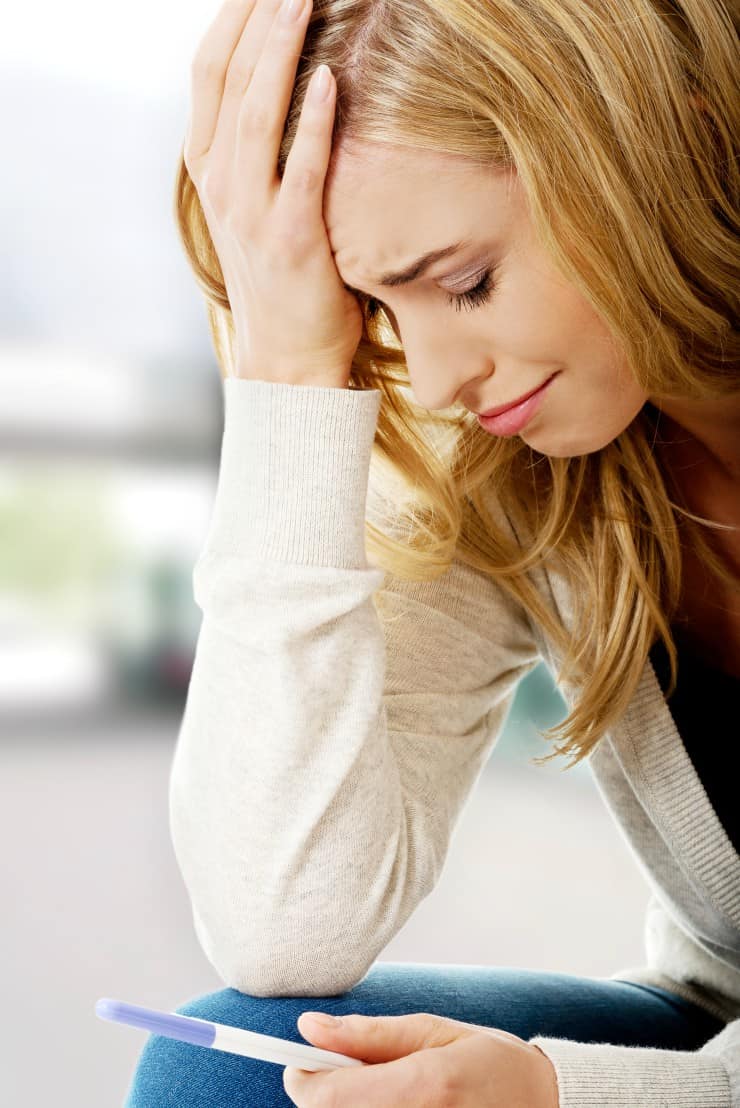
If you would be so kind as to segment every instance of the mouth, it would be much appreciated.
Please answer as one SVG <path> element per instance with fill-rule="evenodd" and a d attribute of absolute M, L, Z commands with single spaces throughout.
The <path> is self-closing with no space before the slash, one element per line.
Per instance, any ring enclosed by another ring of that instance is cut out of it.
<path fill-rule="evenodd" d="M 532 393 L 528 394 L 526 399 L 507 408 L 496 416 L 477 416 L 478 423 L 483 430 L 494 435 L 504 437 L 510 437 L 521 432 L 529 423 L 543 404 L 553 382 L 560 375 L 557 371 Z"/>
<path fill-rule="evenodd" d="M 496 416 L 505 412 L 517 406 L 522 403 L 537 392 L 555 376 L 553 373 L 548 379 L 528 392 L 513 400 L 500 406 L 492 408 L 486 411 L 473 413 L 484 418 Z"/>

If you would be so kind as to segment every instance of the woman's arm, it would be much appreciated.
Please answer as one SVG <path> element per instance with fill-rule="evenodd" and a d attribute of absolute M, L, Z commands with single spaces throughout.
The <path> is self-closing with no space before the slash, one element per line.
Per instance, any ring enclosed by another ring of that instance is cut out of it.
<path fill-rule="evenodd" d="M 538 663 L 539 653 L 527 619 L 489 578 L 457 563 L 443 578 L 427 583 L 392 581 L 367 563 L 364 536 L 368 472 L 381 394 L 227 378 L 220 475 L 210 532 L 193 573 L 195 597 L 204 615 L 171 775 L 170 812 L 174 850 L 192 903 L 196 932 L 210 961 L 226 984 L 257 996 L 339 994 L 355 985 L 439 879 L 454 825 L 504 722 L 519 680 Z"/>

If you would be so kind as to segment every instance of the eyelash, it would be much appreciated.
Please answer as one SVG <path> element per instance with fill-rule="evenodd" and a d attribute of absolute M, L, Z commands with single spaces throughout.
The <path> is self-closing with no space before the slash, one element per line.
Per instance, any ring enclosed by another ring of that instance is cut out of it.
<path fill-rule="evenodd" d="M 473 287 L 460 294 L 447 294 L 447 303 L 454 306 L 459 312 L 463 306 L 469 311 L 488 302 L 496 286 L 492 279 L 493 270 L 489 269 L 482 276 L 478 283 Z M 382 307 L 382 303 L 372 297 L 365 300 L 367 317 L 371 321 Z"/>

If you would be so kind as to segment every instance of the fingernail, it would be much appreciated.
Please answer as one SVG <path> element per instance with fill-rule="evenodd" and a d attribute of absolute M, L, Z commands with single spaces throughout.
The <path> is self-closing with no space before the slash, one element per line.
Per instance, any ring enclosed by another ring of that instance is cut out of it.
<path fill-rule="evenodd" d="M 280 11 L 280 20 L 287 23 L 297 20 L 302 10 L 304 0 L 283 0 Z"/>
<path fill-rule="evenodd" d="M 340 1017 L 332 1016 L 326 1013 L 316 1012 L 306 1012 L 304 1015 L 319 1024 L 326 1027 L 335 1027 L 341 1025 L 342 1021 Z"/>
<path fill-rule="evenodd" d="M 320 103 L 328 98 L 330 87 L 330 72 L 329 68 L 326 64 L 322 63 L 315 72 L 311 80 L 311 87 L 310 89 L 312 98 L 315 102 Z"/>

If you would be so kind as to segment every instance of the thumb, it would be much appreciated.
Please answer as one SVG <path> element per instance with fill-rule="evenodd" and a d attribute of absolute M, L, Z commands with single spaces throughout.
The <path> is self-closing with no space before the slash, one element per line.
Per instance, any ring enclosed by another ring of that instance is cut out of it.
<path fill-rule="evenodd" d="M 297 1021 L 300 1033 L 313 1044 L 358 1058 L 369 1063 L 383 1062 L 401 1058 L 416 1051 L 436 1046 L 443 1046 L 471 1031 L 470 1027 L 458 1021 L 426 1013 L 377 1017 L 355 1014 L 343 1015 L 340 1022 L 328 1027 L 314 1018 L 318 1016 L 325 1019 L 325 1013 L 303 1012 Z"/>

